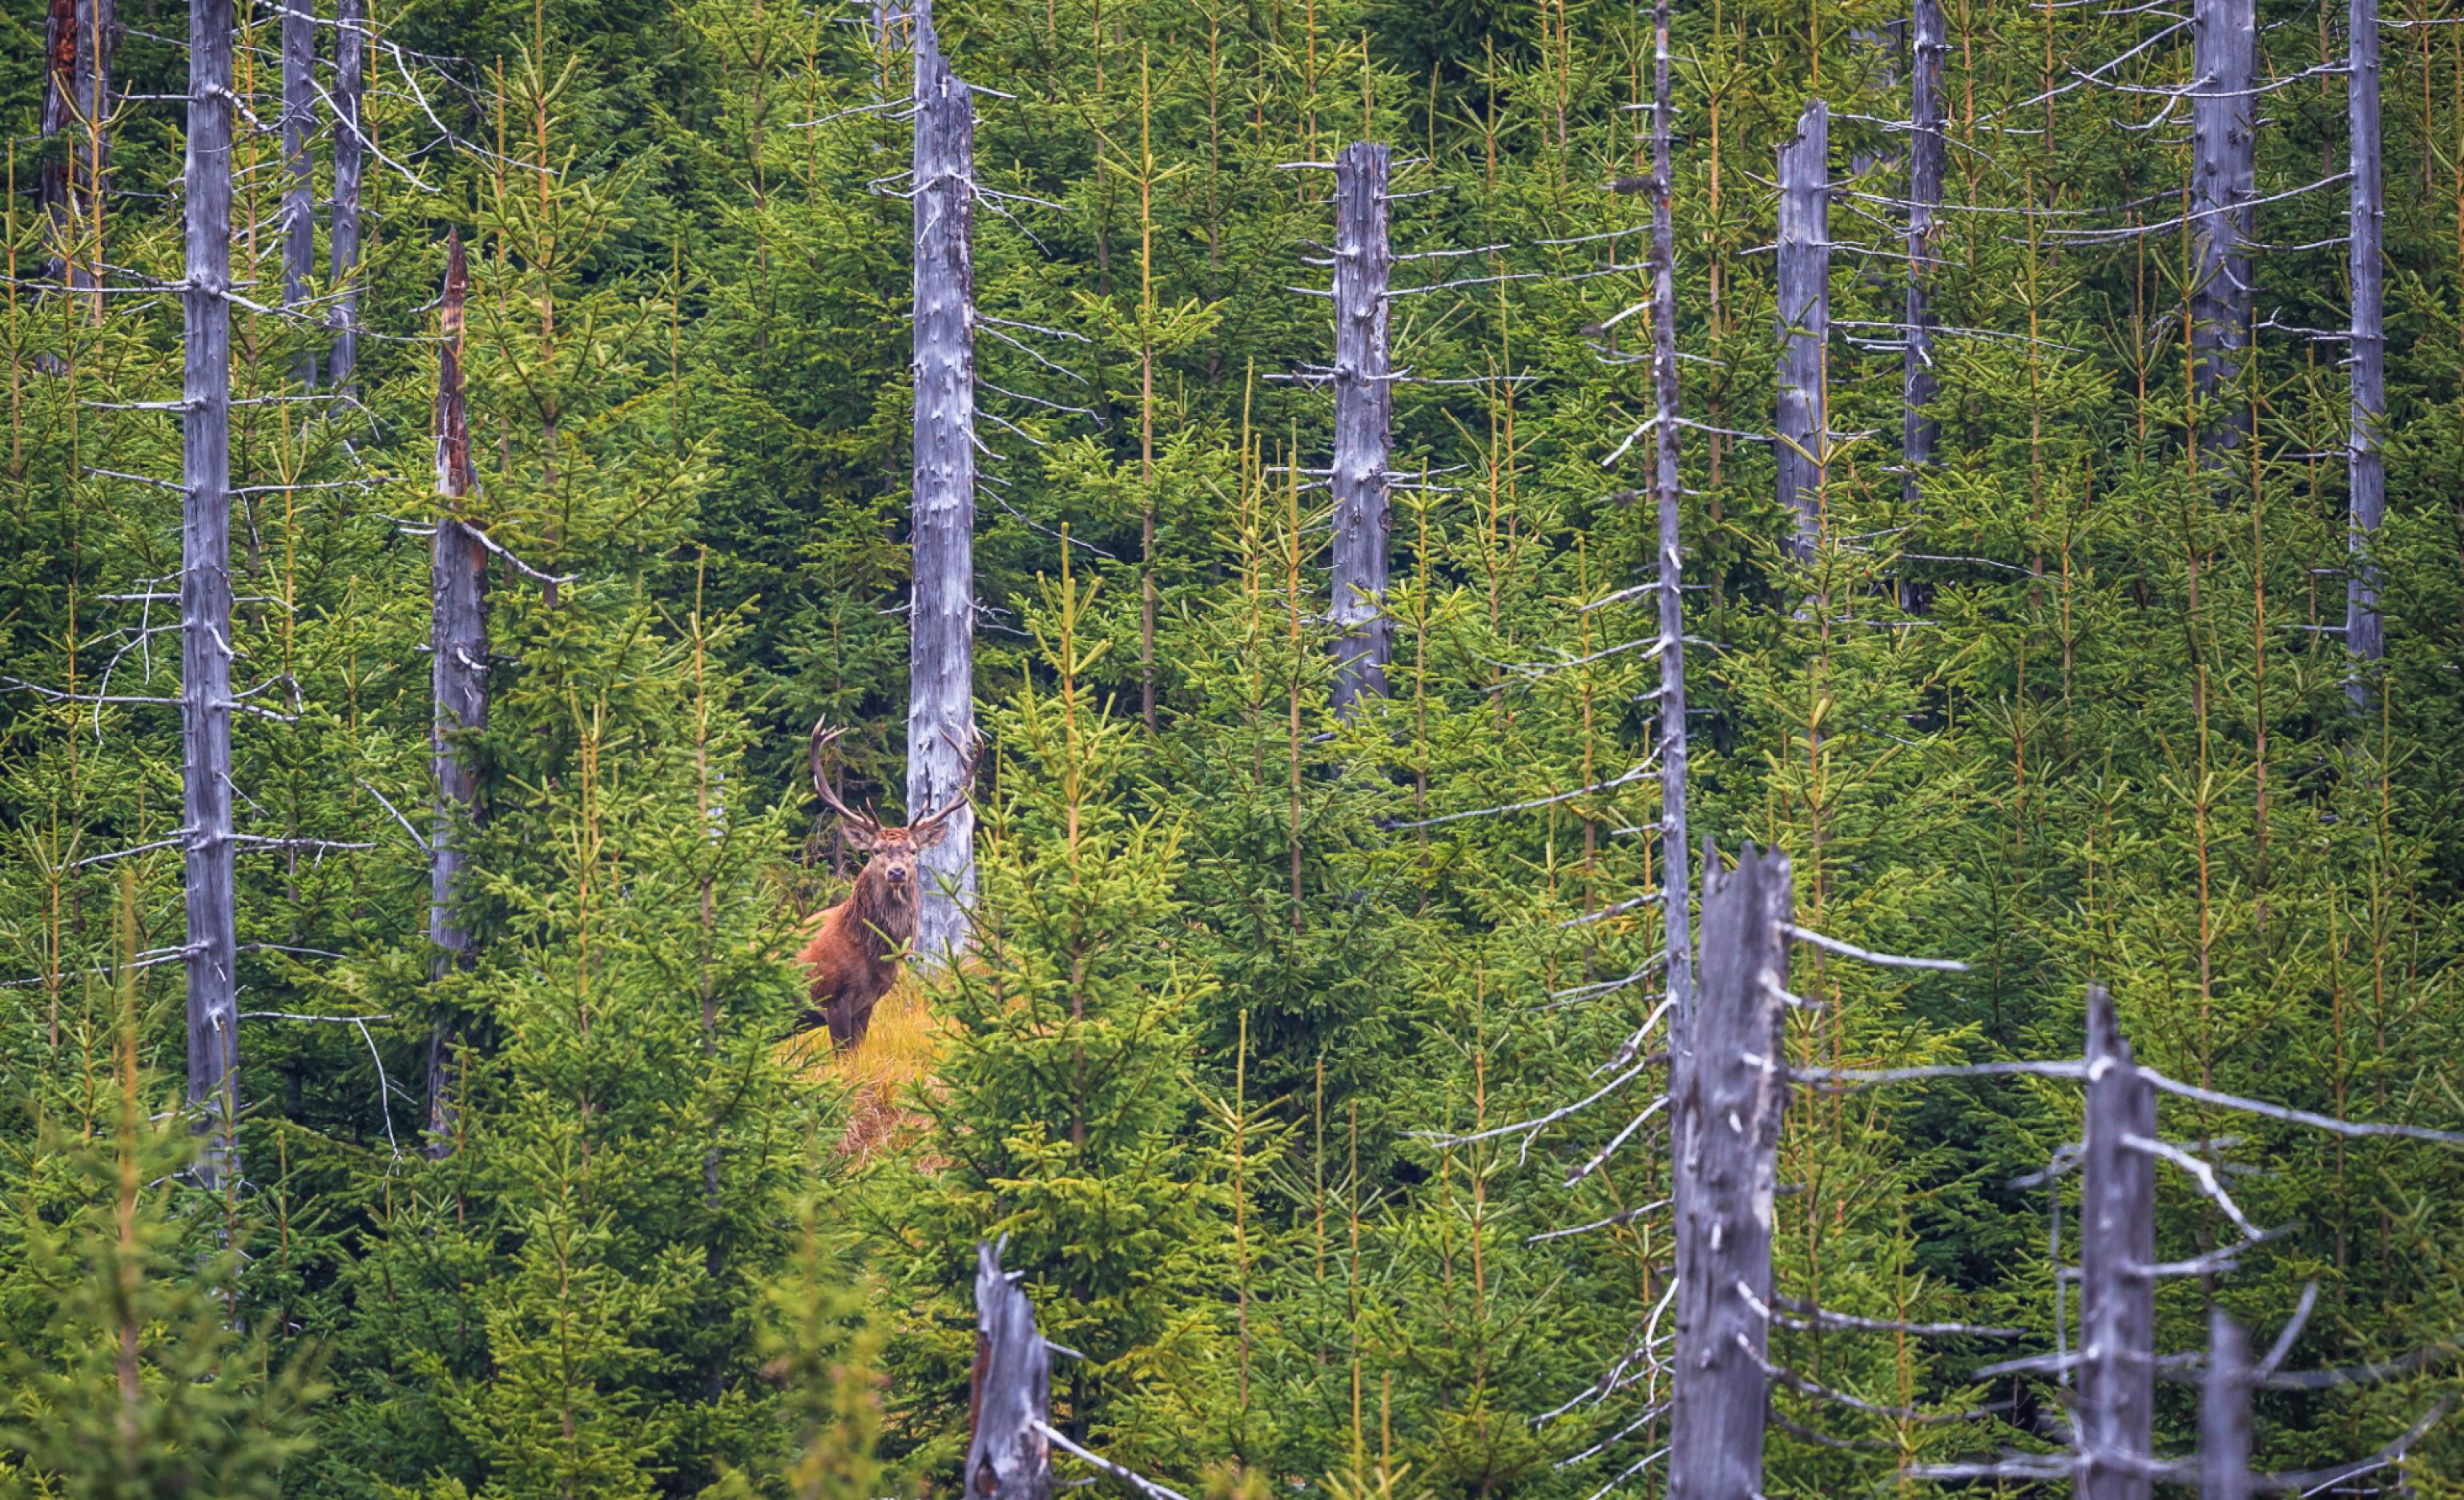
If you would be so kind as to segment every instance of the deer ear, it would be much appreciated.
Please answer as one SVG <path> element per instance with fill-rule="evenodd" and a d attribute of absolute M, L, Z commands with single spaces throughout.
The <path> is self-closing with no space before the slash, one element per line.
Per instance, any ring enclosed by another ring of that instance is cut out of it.
<path fill-rule="evenodd" d="M 860 852 L 870 853 L 877 846 L 877 840 L 874 830 L 867 828 L 851 820 L 843 820 L 841 824 L 842 834 L 850 848 Z"/>
<path fill-rule="evenodd" d="M 944 840 L 949 827 L 945 822 L 930 821 L 912 827 L 911 833 L 914 849 L 919 852 L 929 850 L 938 846 Z"/>

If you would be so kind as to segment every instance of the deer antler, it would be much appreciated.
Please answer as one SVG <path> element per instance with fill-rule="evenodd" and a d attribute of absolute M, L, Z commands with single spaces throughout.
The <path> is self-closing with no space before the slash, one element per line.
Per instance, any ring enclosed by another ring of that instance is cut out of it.
<path fill-rule="evenodd" d="M 880 830 L 878 820 L 868 813 L 859 813 L 847 806 L 832 787 L 824 769 L 824 751 L 847 732 L 845 728 L 829 729 L 825 717 L 815 722 L 810 743 L 810 763 L 816 791 L 824 803 L 844 820 L 866 834 L 877 834 Z"/>
<path fill-rule="evenodd" d="M 971 800 L 974 781 L 986 743 L 985 737 L 979 731 L 972 733 L 972 747 L 961 749 L 956 739 L 945 732 L 943 738 L 955 749 L 960 749 L 961 764 L 957 791 L 945 804 L 911 825 L 919 829 L 936 827 Z"/>

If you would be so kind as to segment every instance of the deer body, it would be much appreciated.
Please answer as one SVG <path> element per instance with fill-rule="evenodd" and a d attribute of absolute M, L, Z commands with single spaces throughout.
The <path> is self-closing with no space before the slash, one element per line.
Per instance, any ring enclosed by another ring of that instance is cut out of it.
<path fill-rule="evenodd" d="M 816 933 L 797 957 L 810 978 L 809 1004 L 795 1025 L 797 1032 L 825 1022 L 836 1047 L 849 1049 L 862 1042 L 878 1002 L 896 982 L 904 959 L 916 935 L 920 911 L 918 856 L 942 842 L 950 814 L 965 804 L 976 760 L 968 756 L 958 795 L 947 805 L 903 827 L 890 827 L 844 805 L 823 773 L 823 751 L 840 732 L 816 724 L 810 747 L 815 787 L 825 804 L 839 814 L 849 844 L 869 856 L 847 899 L 823 912 Z"/>
<path fill-rule="evenodd" d="M 903 959 L 916 933 L 919 912 L 910 850 L 908 873 L 895 882 L 889 877 L 880 853 L 866 865 L 849 898 L 823 912 L 819 928 L 797 959 L 810 977 L 809 1004 L 797 1023 L 798 1031 L 825 1021 L 837 1048 L 849 1048 L 863 1041 L 877 1003 L 897 981 Z"/>

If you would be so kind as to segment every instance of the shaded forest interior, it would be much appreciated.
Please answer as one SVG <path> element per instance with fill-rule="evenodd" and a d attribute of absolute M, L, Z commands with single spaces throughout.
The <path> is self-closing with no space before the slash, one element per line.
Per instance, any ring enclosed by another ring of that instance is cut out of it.
<path fill-rule="evenodd" d="M 1221 1500 L 2073 1491 L 2121 1500 L 2181 1485 L 2463 1495 L 2464 1202 L 2464 23 L 2432 0 L 990 0 L 808 9 L 764 0 L 13 0 L 6 21 L 8 444 L 0 485 L 0 1494 L 369 1497 L 986 1494 L 971 1386 L 979 1295 L 1050 1369 L 1012 1435 L 1062 1483 Z M 860 1044 L 783 1038 L 813 999 L 793 956 L 907 839 L 914 953 Z M 1746 1393 L 1686 1404 L 1695 1354 Z"/>

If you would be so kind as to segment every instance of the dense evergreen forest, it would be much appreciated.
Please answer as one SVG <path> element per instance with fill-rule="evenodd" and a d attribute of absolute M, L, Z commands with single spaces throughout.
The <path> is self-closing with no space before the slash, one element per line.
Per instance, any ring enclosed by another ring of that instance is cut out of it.
<path fill-rule="evenodd" d="M 997 1240 L 1053 1344 L 1051 1424 L 1073 1445 L 1203 1500 L 1713 1495 L 1666 1466 L 1685 1109 L 1663 1109 L 1694 1014 L 1693 892 L 1750 843 L 1790 856 L 1793 932 L 1776 1139 L 1763 1494 L 2062 1493 L 2081 1330 L 2082 1036 L 2093 983 L 2167 1094 L 2154 1191 L 2154 1449 L 2192 1452 L 2213 1309 L 2269 1351 L 2252 1463 L 2336 1492 L 2464 1496 L 2463 1360 L 2464 895 L 2464 23 L 2428 0 L 11 0 L 6 21 L 8 440 L 0 490 L 0 1492 L 32 1496 L 952 1496 L 966 1492 L 979 1242 Z M 930 818 L 921 936 L 860 1041 L 821 1030 L 800 950 Z M 1135 1488 L 1061 1450 L 1056 1482 Z"/>

